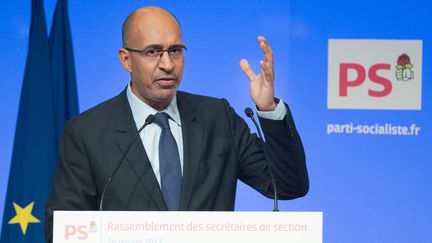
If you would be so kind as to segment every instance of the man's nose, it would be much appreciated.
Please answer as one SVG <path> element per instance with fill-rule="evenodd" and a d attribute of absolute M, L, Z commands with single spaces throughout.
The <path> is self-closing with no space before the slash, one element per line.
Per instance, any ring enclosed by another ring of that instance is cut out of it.
<path fill-rule="evenodd" d="M 158 64 L 159 68 L 160 68 L 167 72 L 171 72 L 174 68 L 174 63 L 171 59 L 168 52 L 167 51 L 163 51 Z"/>

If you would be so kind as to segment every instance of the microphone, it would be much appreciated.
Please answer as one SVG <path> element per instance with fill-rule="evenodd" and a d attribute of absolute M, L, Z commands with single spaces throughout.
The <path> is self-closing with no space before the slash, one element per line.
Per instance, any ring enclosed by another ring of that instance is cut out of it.
<path fill-rule="evenodd" d="M 99 211 L 103 211 L 103 203 L 106 192 L 113 179 L 124 160 L 133 143 L 139 135 L 144 128 L 148 125 L 154 122 L 155 118 L 155 116 L 151 114 L 147 116 L 147 117 L 144 124 L 143 124 L 131 140 L 128 145 L 126 149 L 118 163 L 113 172 L 109 178 L 104 188 L 99 205 Z M 133 171 L 140 181 L 141 181 L 139 177 L 135 171 L 132 166 L 131 167 Z"/>
<path fill-rule="evenodd" d="M 267 164 L 270 174 L 272 182 L 273 189 L 274 195 L 273 199 L 274 203 L 274 207 L 273 211 L 276 212 L 278 212 L 279 211 L 278 206 L 278 200 L 276 183 L 274 175 L 269 163 L 267 160 L 270 159 L 270 156 L 268 156 L 268 153 L 264 143 L 263 137 L 260 129 L 254 117 L 254 113 L 252 109 L 249 107 L 247 107 L 244 112 L 245 112 L 246 116 L 250 118 L 254 124 L 258 133 L 260 139 L 263 145 L 264 154 L 266 159 Z"/>

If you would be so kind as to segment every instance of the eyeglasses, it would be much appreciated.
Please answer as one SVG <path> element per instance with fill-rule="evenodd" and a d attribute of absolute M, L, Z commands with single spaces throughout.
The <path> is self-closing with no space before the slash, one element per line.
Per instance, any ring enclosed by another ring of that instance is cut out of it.
<path fill-rule="evenodd" d="M 148 61 L 159 61 L 163 55 L 164 52 L 167 52 L 171 60 L 178 60 L 184 58 L 184 53 L 187 49 L 186 46 L 182 45 L 176 45 L 172 46 L 167 49 L 164 49 L 160 46 L 155 45 L 153 46 L 149 46 L 141 50 L 124 47 L 124 49 L 128 50 L 128 51 L 141 53 Z"/>

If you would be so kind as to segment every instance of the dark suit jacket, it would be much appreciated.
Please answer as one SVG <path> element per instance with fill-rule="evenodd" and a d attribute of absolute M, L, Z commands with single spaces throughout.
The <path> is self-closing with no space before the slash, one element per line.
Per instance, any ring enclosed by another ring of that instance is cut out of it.
<path fill-rule="evenodd" d="M 226 100 L 194 95 L 178 91 L 177 102 L 181 118 L 184 147 L 184 166 L 180 210 L 233 210 L 236 190 L 237 178 L 246 183 L 267 197 L 272 197 L 273 193 L 270 174 L 260 141 L 255 134 L 251 134 L 245 121 L 235 113 Z M 101 194 L 107 181 L 137 130 L 125 91 L 121 94 L 79 115 L 66 123 L 61 143 L 60 156 L 56 173 L 53 180 L 53 192 L 48 200 L 45 228 L 48 241 L 52 238 L 52 210 L 97 210 Z M 161 191 L 139 136 L 132 146 L 106 193 L 104 201 L 104 210 L 167 210 Z M 279 199 L 291 199 L 305 195 L 308 190 L 308 178 L 303 147 L 289 110 L 284 120 L 280 121 L 259 119 L 266 138 L 268 151 L 272 158 L 268 159 L 277 181 Z"/>

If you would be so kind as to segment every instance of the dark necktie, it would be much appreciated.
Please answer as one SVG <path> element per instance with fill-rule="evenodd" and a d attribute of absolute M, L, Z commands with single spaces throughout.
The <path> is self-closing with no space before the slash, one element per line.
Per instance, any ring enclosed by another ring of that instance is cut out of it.
<path fill-rule="evenodd" d="M 159 162 L 160 166 L 161 186 L 161 190 L 167 205 L 168 209 L 171 211 L 178 210 L 179 206 L 181 186 L 182 176 L 181 172 L 180 159 L 177 144 L 170 130 L 168 119 L 168 115 L 163 112 L 155 114 L 155 123 L 159 125 L 162 129 L 159 142 Z"/>

